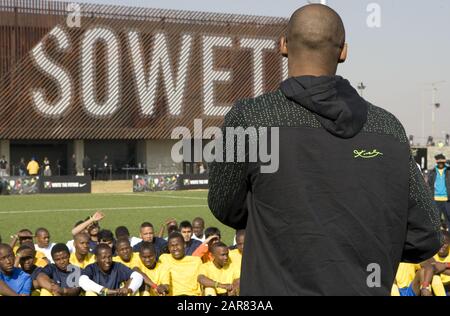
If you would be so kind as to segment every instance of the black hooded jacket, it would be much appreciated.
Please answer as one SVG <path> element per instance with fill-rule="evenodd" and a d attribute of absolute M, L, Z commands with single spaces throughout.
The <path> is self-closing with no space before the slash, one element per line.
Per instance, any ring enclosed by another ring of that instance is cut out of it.
<path fill-rule="evenodd" d="M 214 162 L 210 165 L 208 202 L 212 213 L 223 223 L 237 229 L 246 229 L 241 278 L 241 295 L 389 295 L 399 262 L 417 263 L 434 256 L 441 244 L 438 212 L 432 202 L 431 194 L 412 158 L 407 138 L 401 124 L 392 114 L 365 101 L 346 80 L 339 76 L 319 77 L 306 76 L 285 80 L 278 91 L 238 102 L 226 115 L 223 130 L 226 138 L 226 127 L 242 127 L 246 129 L 266 127 L 278 127 L 278 147 L 271 142 L 271 150 L 280 152 L 276 172 L 262 172 L 263 160 L 240 162 Z M 230 149 L 224 146 L 224 158 Z M 273 128 L 268 136 L 276 135 Z"/>

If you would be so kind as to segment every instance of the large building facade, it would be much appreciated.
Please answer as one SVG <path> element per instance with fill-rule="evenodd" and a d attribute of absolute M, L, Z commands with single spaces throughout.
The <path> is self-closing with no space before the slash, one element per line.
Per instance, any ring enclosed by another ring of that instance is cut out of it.
<path fill-rule="evenodd" d="M 64 174 L 71 173 L 73 157 L 78 174 L 83 171 L 83 159 L 88 155 L 91 165 L 101 169 L 105 155 L 115 173 L 130 167 L 144 167 L 148 173 L 175 173 L 192 172 L 193 166 L 172 159 L 171 151 L 179 136 L 175 132 L 177 127 L 185 127 L 196 137 L 209 138 L 194 134 L 194 119 L 201 120 L 202 129 L 197 134 L 212 126 L 221 126 L 224 116 L 236 100 L 255 96 L 277 89 L 280 82 L 287 77 L 287 60 L 278 55 L 278 39 L 285 31 L 287 20 L 282 18 L 261 17 L 95 5 L 71 4 L 62 2 L 25 0 L 19 1 L 0 0 L 0 156 L 5 155 L 11 166 L 11 173 L 17 173 L 16 167 L 22 156 L 27 162 L 33 155 L 39 162 L 48 157 L 56 173 Z"/>

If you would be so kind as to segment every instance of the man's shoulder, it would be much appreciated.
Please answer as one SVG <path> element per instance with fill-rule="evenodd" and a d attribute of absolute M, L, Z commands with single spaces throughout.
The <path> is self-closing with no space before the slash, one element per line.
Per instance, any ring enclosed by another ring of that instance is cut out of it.
<path fill-rule="evenodd" d="M 185 256 L 182 260 L 186 262 L 193 263 L 200 265 L 204 264 L 203 263 L 200 257 L 196 256 L 192 256 L 186 255 L 188 256 Z"/>
<path fill-rule="evenodd" d="M 128 268 L 123 262 L 120 258 L 120 257 L 117 256 L 118 259 L 122 261 L 114 261 L 113 259 L 112 266 L 111 270 L 117 270 L 125 268 Z M 116 258 L 115 256 L 114 258 Z"/>
<path fill-rule="evenodd" d="M 164 261 L 170 260 L 170 258 L 172 258 L 171 254 L 163 253 L 165 254 L 161 254 L 159 257 L 159 261 L 162 263 Z"/>
<path fill-rule="evenodd" d="M 193 262 L 197 265 L 196 266 L 200 267 L 203 263 L 202 259 L 200 257 L 194 256 L 187 256 L 193 258 Z"/>
<path fill-rule="evenodd" d="M 229 252 L 230 255 L 240 255 L 239 249 L 235 248 L 236 249 L 230 249 Z"/>
<path fill-rule="evenodd" d="M 277 104 L 283 103 L 287 101 L 287 99 L 279 89 L 274 91 L 268 92 L 253 98 L 249 98 L 239 99 L 234 106 L 237 110 L 242 111 L 250 111 L 255 109 L 255 107 L 270 107 Z"/>
<path fill-rule="evenodd" d="M 158 246 L 165 246 L 167 244 L 167 240 L 164 239 L 159 237 L 154 237 L 154 244 Z"/>
<path fill-rule="evenodd" d="M 200 240 L 191 238 L 191 246 L 198 246 L 202 244 L 202 242 Z"/>
<path fill-rule="evenodd" d="M 92 263 L 88 265 L 82 270 L 84 272 L 95 273 L 100 270 L 99 269 L 97 263 Z"/>
<path fill-rule="evenodd" d="M 130 239 L 130 243 L 134 245 L 138 244 L 139 243 L 143 241 L 141 240 L 143 239 L 132 236 Z"/>
<path fill-rule="evenodd" d="M 38 275 L 39 275 L 39 272 L 40 274 L 42 270 L 43 269 L 37 266 L 35 266 L 35 267 L 31 274 L 30 275 L 32 279 L 32 280 L 36 280 Z"/>
<path fill-rule="evenodd" d="M 401 124 L 400 122 L 395 115 L 384 108 L 380 107 L 368 102 L 368 112 L 368 119 L 374 117 L 372 118 L 382 118 L 387 121 L 394 124 Z M 371 117 L 369 117 L 369 116 L 373 116 Z"/>
<path fill-rule="evenodd" d="M 246 98 L 238 100 L 237 104 L 247 105 L 264 104 L 268 102 L 278 101 L 278 102 L 287 100 L 283 93 L 282 93 L 280 89 L 276 89 L 278 90 L 271 91 L 252 98 Z"/>
<path fill-rule="evenodd" d="M 202 261 L 201 267 L 203 270 L 207 270 L 208 271 L 212 269 L 217 269 L 216 267 L 212 261 L 210 261 L 203 263 Z"/>
<path fill-rule="evenodd" d="M 14 268 L 13 273 L 13 278 L 22 279 L 26 280 L 27 279 L 31 279 L 31 278 L 30 274 L 26 273 L 26 272 L 19 268 Z"/>
<path fill-rule="evenodd" d="M 271 113 L 277 105 L 283 104 L 287 101 L 286 97 L 282 93 L 280 89 L 275 91 L 269 92 L 253 98 L 239 99 L 231 108 L 226 115 L 225 120 L 227 120 L 237 124 L 244 125 L 246 121 L 251 120 L 256 116 L 260 116 L 266 113 Z"/>
<path fill-rule="evenodd" d="M 40 270 L 46 273 L 53 273 L 56 269 L 57 271 L 56 265 L 52 263 L 50 263 L 48 264 Z"/>
<path fill-rule="evenodd" d="M 132 247 L 133 252 L 137 252 L 140 251 L 140 248 L 143 242 L 144 241 L 141 241 L 139 242 Z"/>
<path fill-rule="evenodd" d="M 393 136 L 398 140 L 403 143 L 408 143 L 404 127 L 398 118 L 393 114 L 385 109 L 374 105 L 368 102 L 368 111 L 366 124 L 364 125 L 363 130 L 365 132 L 372 133 L 376 133 Z"/>
<path fill-rule="evenodd" d="M 91 253 L 88 253 L 86 256 L 85 262 L 86 261 L 93 263 L 95 262 L 95 255 Z"/>

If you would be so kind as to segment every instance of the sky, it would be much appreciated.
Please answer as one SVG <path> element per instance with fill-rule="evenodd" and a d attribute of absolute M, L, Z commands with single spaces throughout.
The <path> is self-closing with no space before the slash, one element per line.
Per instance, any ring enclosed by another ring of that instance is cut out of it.
<path fill-rule="evenodd" d="M 414 135 L 414 143 L 423 143 L 432 132 L 432 83 L 445 81 L 436 85 L 436 101 L 442 105 L 436 112 L 435 129 L 435 139 L 443 138 L 446 133 L 450 134 L 450 0 L 380 0 L 376 1 L 356 0 L 327 0 L 327 4 L 340 14 L 346 27 L 349 56 L 347 62 L 339 67 L 338 74 L 348 79 L 355 87 L 360 81 L 365 84 L 364 96 L 368 101 L 393 113 L 404 125 L 408 135 Z M 288 18 L 298 8 L 306 4 L 307 0 L 138 0 L 85 0 L 77 2 L 169 9 L 284 17 Z"/>

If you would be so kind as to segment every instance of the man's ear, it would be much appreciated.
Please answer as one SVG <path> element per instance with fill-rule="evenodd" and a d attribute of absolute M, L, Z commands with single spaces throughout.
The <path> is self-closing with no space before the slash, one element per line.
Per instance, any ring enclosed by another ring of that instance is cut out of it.
<path fill-rule="evenodd" d="M 346 61 L 348 52 L 348 45 L 349 44 L 345 43 L 340 55 L 338 62 L 339 63 L 344 63 Z"/>
<path fill-rule="evenodd" d="M 279 41 L 279 48 L 280 54 L 284 57 L 288 57 L 287 39 L 286 36 L 282 36 Z"/>

